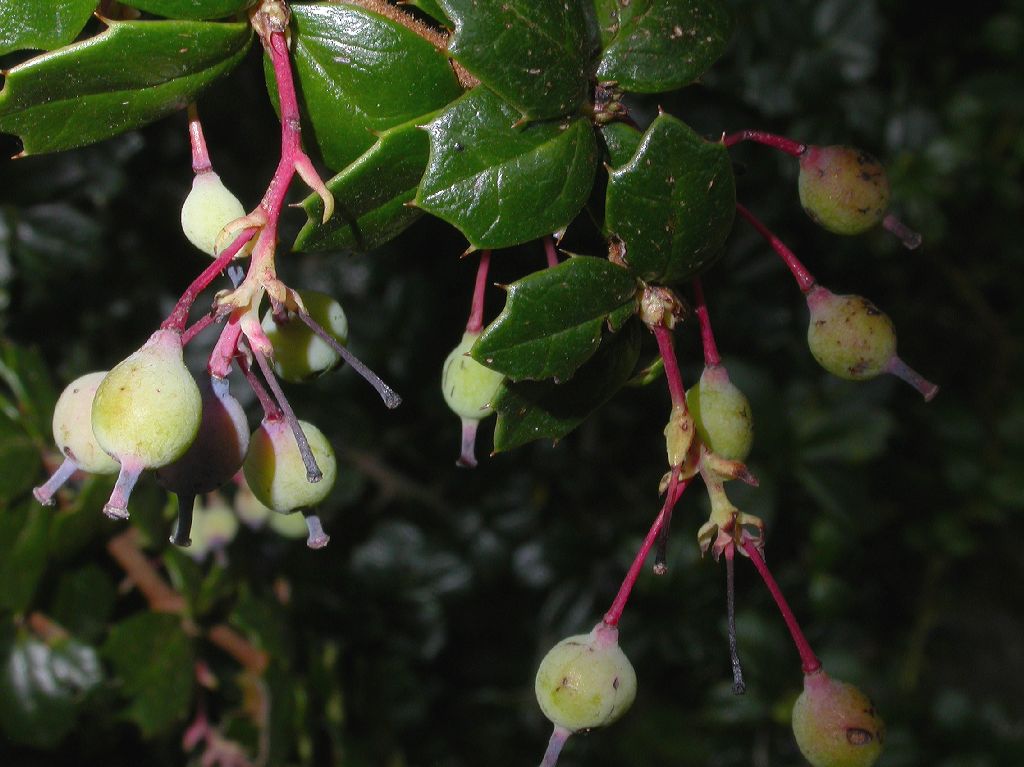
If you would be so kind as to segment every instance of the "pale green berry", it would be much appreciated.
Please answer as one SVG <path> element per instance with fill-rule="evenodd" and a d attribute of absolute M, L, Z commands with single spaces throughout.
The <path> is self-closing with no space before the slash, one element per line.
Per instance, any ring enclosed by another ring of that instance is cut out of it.
<path fill-rule="evenodd" d="M 194 440 L 201 422 L 202 398 L 196 383 L 183 361 L 180 335 L 170 330 L 158 330 L 146 344 L 112 369 L 98 386 L 92 409 L 92 426 L 97 441 L 107 453 L 119 460 L 125 457 L 136 458 L 145 468 L 160 468 L 182 456 Z"/>
<path fill-rule="evenodd" d="M 698 383 L 686 393 L 687 404 L 694 418 L 699 437 L 710 450 L 728 460 L 743 462 L 749 454 L 753 440 L 753 425 L 750 405 L 745 395 L 732 383 L 724 366 L 716 365 L 705 368 Z"/>
<path fill-rule="evenodd" d="M 238 520 L 233 510 L 221 497 L 218 496 L 206 504 L 195 503 L 192 519 L 191 534 L 191 544 L 183 550 L 192 558 L 201 562 L 210 554 L 222 550 L 233 541 L 237 534 L 239 526 Z"/>
<path fill-rule="evenodd" d="M 247 481 L 255 497 L 262 503 L 276 512 L 285 513 L 314 506 L 324 500 L 331 491 L 337 475 L 337 466 L 334 452 L 329 442 L 319 429 L 303 421 L 299 423 L 309 443 L 313 455 L 322 473 L 322 479 L 314 484 L 308 481 L 307 472 L 292 431 L 284 419 L 264 420 L 252 436 L 243 469 Z"/>
<path fill-rule="evenodd" d="M 804 676 L 804 689 L 794 705 L 792 715 L 792 727 L 800 751 L 813 767 L 871 767 L 878 758 L 883 748 L 885 736 L 885 726 L 870 700 L 854 686 L 830 679 L 822 670 Z"/>
<path fill-rule="evenodd" d="M 276 533 L 284 538 L 295 539 L 307 538 L 308 532 L 308 528 L 303 514 L 296 512 L 284 514 L 276 513 L 271 514 L 267 522 L 268 526 Z"/>
<path fill-rule="evenodd" d="M 462 418 L 480 420 L 491 414 L 493 410 L 494 399 L 504 378 L 502 374 L 487 367 L 478 362 L 468 354 L 480 334 L 466 331 L 459 343 L 446 358 L 443 369 L 442 388 L 444 398 L 451 410 Z"/>
<path fill-rule="evenodd" d="M 839 377 L 850 380 L 861 380 L 873 378 L 886 371 L 887 364 L 896 356 L 897 340 L 893 324 L 888 316 L 863 297 L 852 295 L 837 295 L 819 286 L 812 289 L 807 297 L 810 314 L 808 333 L 808 343 L 813 356 L 826 370 Z"/>
<path fill-rule="evenodd" d="M 634 669 L 618 644 L 617 628 L 601 622 L 588 634 L 569 637 L 556 644 L 541 661 L 535 681 L 535 691 L 538 702 L 545 716 L 556 726 L 574 732 L 607 725 L 619 719 L 630 707 L 635 699 L 637 683 Z"/>
<path fill-rule="evenodd" d="M 126 518 L 128 497 L 138 477 L 144 469 L 160 468 L 180 458 L 195 439 L 201 421 L 202 397 L 192 375 L 184 365 L 180 333 L 162 328 L 154 333 L 144 346 L 113 368 L 98 386 L 92 409 L 92 428 L 98 444 L 121 464 L 118 480 L 104 511 L 111 517 Z"/>
<path fill-rule="evenodd" d="M 274 512 L 257 499 L 246 483 L 242 483 L 235 495 L 233 503 L 236 514 L 242 522 L 252 529 L 258 529 L 268 522 L 269 517 L 274 516 Z"/>
<path fill-rule="evenodd" d="M 197 174 L 194 178 L 192 188 L 186 198 L 181 211 L 181 223 L 183 231 L 189 241 L 199 249 L 211 256 L 217 255 L 215 245 L 218 235 L 227 224 L 246 215 L 245 211 L 240 201 L 229 191 L 215 172 L 208 170 Z"/>
<path fill-rule="evenodd" d="M 93 434 L 91 412 L 97 388 L 107 374 L 106 370 L 82 375 L 65 388 L 56 404 L 52 422 L 54 439 L 59 450 L 66 456 L 73 459 L 81 470 L 96 474 L 116 474 L 120 465 L 102 449 Z"/>
<path fill-rule="evenodd" d="M 280 377 L 292 382 L 301 382 L 315 378 L 337 366 L 341 357 L 329 344 L 316 334 L 296 314 L 289 315 L 279 323 L 269 310 L 262 320 L 262 328 L 273 345 L 275 370 Z M 311 318 L 341 345 L 347 344 L 348 324 L 344 310 L 334 298 L 322 292 L 308 290 L 300 292 L 300 296 Z"/>
<path fill-rule="evenodd" d="M 821 147 L 809 146 L 799 158 L 800 169 L 798 183 L 801 204 L 810 217 L 825 229 L 838 234 L 849 235 L 861 233 L 873 227 L 883 220 L 889 207 L 890 189 L 885 169 L 877 159 L 858 149 L 846 146 L 833 146 Z"/>
<path fill-rule="evenodd" d="M 197 436 L 181 458 L 157 470 L 157 478 L 164 487 L 177 494 L 196 495 L 211 492 L 229 481 L 240 469 L 248 448 L 249 428 L 243 409 L 236 399 L 228 393 L 226 380 L 220 378 L 215 385 L 210 378 L 204 378 L 201 386 L 202 404 L 202 418 Z"/>

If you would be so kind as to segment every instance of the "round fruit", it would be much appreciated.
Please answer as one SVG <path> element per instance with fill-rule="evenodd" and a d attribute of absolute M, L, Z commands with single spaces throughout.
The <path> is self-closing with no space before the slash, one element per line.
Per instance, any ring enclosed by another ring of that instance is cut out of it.
<path fill-rule="evenodd" d="M 297 316 L 291 315 L 279 323 L 269 310 L 262 320 L 262 327 L 274 347 L 274 367 L 279 376 L 290 382 L 301 382 L 315 378 L 337 366 L 341 357 L 329 344 L 316 334 Z M 341 305 L 329 295 L 316 291 L 301 291 L 300 296 L 310 317 L 342 345 L 347 344 L 348 330 L 347 318 Z"/>
<path fill-rule="evenodd" d="M 573 732 L 607 725 L 619 719 L 629 708 L 635 699 L 637 682 L 634 669 L 618 644 L 616 628 L 602 622 L 595 627 L 590 634 L 573 636 L 563 640 L 554 646 L 541 661 L 535 681 L 535 691 L 538 702 L 545 716 L 555 725 Z"/>
<path fill-rule="evenodd" d="M 252 436 L 243 468 L 246 479 L 254 495 L 260 502 L 279 513 L 285 513 L 314 506 L 326 498 L 333 486 L 337 473 L 336 459 L 331 445 L 319 429 L 303 420 L 299 423 L 308 440 L 313 455 L 323 475 L 319 483 L 308 482 L 306 469 L 293 434 L 285 419 L 265 420 Z"/>
<path fill-rule="evenodd" d="M 464 419 L 480 420 L 493 413 L 493 401 L 504 378 L 502 374 L 483 365 L 469 356 L 470 350 L 479 337 L 479 333 L 465 332 L 460 342 L 448 356 L 444 364 L 442 379 L 442 389 L 445 400 L 451 410 Z"/>
<path fill-rule="evenodd" d="M 211 256 L 216 256 L 215 244 L 218 235 L 225 225 L 246 215 L 243 205 L 225 186 L 218 175 L 212 171 L 198 173 L 194 178 L 192 188 L 185 200 L 181 212 L 181 223 L 183 231 L 189 241 L 199 249 Z"/>
<path fill-rule="evenodd" d="M 889 208 L 890 188 L 884 167 L 874 157 L 856 148 L 845 146 L 810 147 L 800 156 L 798 185 L 801 204 L 811 218 L 825 229 L 838 234 L 850 235 L 864 232 L 881 222 Z"/>
<path fill-rule="evenodd" d="M 100 446 L 123 465 L 126 458 L 131 458 L 144 468 L 158 468 L 167 465 L 182 456 L 194 440 L 201 422 L 202 398 L 194 379 L 184 364 L 179 333 L 169 330 L 158 330 L 144 346 L 113 368 L 102 381 L 97 389 L 91 415 L 93 432 Z"/>
<path fill-rule="evenodd" d="M 883 748 L 885 736 L 885 727 L 870 700 L 854 686 L 830 679 L 821 669 L 805 676 L 804 689 L 794 705 L 792 716 L 793 731 L 801 752 L 813 767 L 869 767 L 875 763 Z"/>
<path fill-rule="evenodd" d="M 304 515 L 298 512 L 282 514 L 280 513 L 275 513 L 270 516 L 267 522 L 268 526 L 276 533 L 285 538 L 294 539 L 306 538 L 308 535 L 308 527 Z"/>
<path fill-rule="evenodd" d="M 157 478 L 165 488 L 178 494 L 196 495 L 211 492 L 229 481 L 240 469 L 248 448 L 249 428 L 243 409 L 236 399 L 227 392 L 227 381 L 219 378 L 216 387 L 210 378 L 204 378 L 201 386 L 202 404 L 202 418 L 196 438 L 182 456 L 172 463 L 157 470 Z"/>
<path fill-rule="evenodd" d="M 812 354 L 822 367 L 838 377 L 850 380 L 863 380 L 873 378 L 884 372 L 896 355 L 897 340 L 893 324 L 888 316 L 863 297 L 852 295 L 836 295 L 818 285 L 808 293 L 807 299 L 810 315 L 808 342 Z"/>
<path fill-rule="evenodd" d="M 687 404 L 694 418 L 699 437 L 710 450 L 724 458 L 735 461 L 744 461 L 749 454 L 753 439 L 753 429 L 751 409 L 746 396 L 732 383 L 724 366 L 716 365 L 705 368 L 698 383 L 686 393 Z"/>
<path fill-rule="evenodd" d="M 69 384 L 62 393 L 55 406 L 52 424 L 55 443 L 63 454 L 74 461 L 81 470 L 96 474 L 116 474 L 120 465 L 106 453 L 97 442 L 92 429 L 91 412 L 97 388 L 107 374 L 106 370 L 83 375 Z"/>

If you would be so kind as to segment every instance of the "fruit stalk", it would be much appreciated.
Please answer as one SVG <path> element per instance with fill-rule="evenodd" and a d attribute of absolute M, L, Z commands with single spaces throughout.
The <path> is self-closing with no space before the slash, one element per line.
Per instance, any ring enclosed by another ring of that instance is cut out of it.
<path fill-rule="evenodd" d="M 604 623 L 613 627 L 617 625 L 644 563 L 655 544 L 676 503 L 688 485 L 688 480 L 680 480 L 678 469 L 673 469 L 670 478 L 663 506 L 642 543 L 629 569 L 611 606 L 603 618 Z"/>
<path fill-rule="evenodd" d="M 790 270 L 797 282 L 802 292 L 806 293 L 812 289 L 817 282 L 803 264 L 787 246 L 770 230 L 745 207 L 737 202 L 736 207 L 738 213 L 750 222 L 753 227 L 765 238 Z"/>
<path fill-rule="evenodd" d="M 491 254 L 491 250 L 483 250 L 481 255 L 476 277 L 470 312 L 465 331 L 479 336 L 483 328 L 483 323 L 485 299 L 485 294 Z"/>
<path fill-rule="evenodd" d="M 307 438 L 277 379 L 265 355 L 254 349 L 253 354 L 284 417 L 292 431 L 301 457 L 306 468 L 307 482 L 316 483 L 322 479 L 323 475 L 312 452 Z"/>
<path fill-rule="evenodd" d="M 705 367 L 714 367 L 720 365 L 721 361 L 715 340 L 705 299 L 701 278 L 695 277 L 693 281 L 693 289 L 695 304 L 695 312 L 699 320 L 705 363 Z"/>
<path fill-rule="evenodd" d="M 655 325 L 651 328 L 655 336 L 664 365 L 664 369 L 673 407 L 682 409 L 686 412 L 686 405 L 685 390 L 674 349 L 673 339 L 671 331 L 663 325 Z"/>
<path fill-rule="evenodd" d="M 762 578 L 766 586 L 774 599 L 791 635 L 801 659 L 804 674 L 810 674 L 821 668 L 821 663 L 814 653 L 801 629 L 797 620 L 763 558 L 757 545 L 745 537 L 741 545 Z"/>
<path fill-rule="evenodd" d="M 722 137 L 722 143 L 728 148 L 744 141 L 750 141 L 762 144 L 786 153 L 792 156 L 797 157 L 804 153 L 806 145 L 789 138 L 775 134 L 756 130 L 743 130 Z"/>

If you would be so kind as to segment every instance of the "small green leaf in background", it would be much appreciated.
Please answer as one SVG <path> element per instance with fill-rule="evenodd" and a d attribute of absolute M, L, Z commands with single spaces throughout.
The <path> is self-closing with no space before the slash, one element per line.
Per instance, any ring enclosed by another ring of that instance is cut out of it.
<path fill-rule="evenodd" d="M 27 492 L 40 478 L 41 460 L 37 443 L 24 433 L 19 423 L 12 422 L 5 412 L 0 411 L 0 512 L 7 508 L 8 504 Z"/>
<path fill-rule="evenodd" d="M 581 209 L 590 193 L 597 167 L 597 145 L 590 122 L 580 117 L 566 124 L 555 122 L 534 123 L 517 127 L 518 112 L 485 86 L 478 86 L 450 106 L 428 125 L 431 141 L 430 160 L 415 201 L 420 208 L 453 224 L 478 248 L 501 248 L 532 240 L 566 227 Z"/>
<path fill-rule="evenodd" d="M 123 4 L 131 6 L 155 15 L 173 19 L 199 20 L 223 18 L 245 10 L 248 6 L 259 2 L 259 0 L 122 0 Z"/>
<path fill-rule="evenodd" d="M 598 16 L 605 45 L 597 70 L 598 80 L 614 81 L 626 91 L 652 93 L 674 90 L 696 81 L 723 52 L 732 34 L 732 18 L 724 2 L 720 0 L 603 0 L 598 7 L 605 12 Z"/>
<path fill-rule="evenodd" d="M 445 54 L 428 41 L 398 22 L 349 3 L 292 4 L 294 64 L 301 102 L 309 118 L 308 129 L 319 147 L 325 164 L 336 172 L 346 168 L 375 143 L 377 133 L 435 111 L 459 96 L 462 90 Z M 268 83 L 273 93 L 273 77 L 267 64 Z"/>
<path fill-rule="evenodd" d="M 89 564 L 81 568 L 62 572 L 57 585 L 56 593 L 49 611 L 55 621 L 77 637 L 93 641 L 101 637 L 105 632 L 117 598 L 116 583 L 96 564 Z"/>
<path fill-rule="evenodd" d="M 635 310 L 636 282 L 626 270 L 604 259 L 578 255 L 553 267 L 532 274 L 509 285 L 507 301 L 501 313 L 485 330 L 472 349 L 472 357 L 514 380 L 554 378 L 563 381 L 572 377 L 577 368 L 593 355 L 601 342 L 602 329 L 612 313 L 624 306 Z"/>
<path fill-rule="evenodd" d="M 413 122 L 382 132 L 374 145 L 357 160 L 326 183 L 335 198 L 335 213 L 326 223 L 322 223 L 323 203 L 319 196 L 313 193 L 302 203 L 308 219 L 296 238 L 294 249 L 307 251 L 341 249 L 369 251 L 392 239 L 422 215 L 422 211 L 406 204 L 414 198 L 429 158 L 429 138 L 427 132 Z"/>
<path fill-rule="evenodd" d="M 194 678 L 192 642 L 181 628 L 181 620 L 178 616 L 146 612 L 135 615 L 113 626 L 103 649 L 103 656 L 110 661 L 121 684 L 121 693 L 131 701 L 126 712 L 127 718 L 137 724 L 146 738 L 162 732 L 186 717 L 191 706 Z"/>
<path fill-rule="evenodd" d="M 26 633 L 22 633 L 0 646 L 0 662 L 2 669 L 0 679 L 0 727 L 11 741 L 38 748 L 55 748 L 73 728 L 88 695 L 102 680 L 102 669 L 95 649 L 72 639 L 58 640 L 51 645 Z"/>
<path fill-rule="evenodd" d="M 183 108 L 213 82 L 229 73 L 242 59 L 252 34 L 249 25 L 182 21 L 147 21 L 143 22 L 112 22 L 106 31 L 90 39 L 32 59 L 10 70 L 0 93 L 0 131 L 17 134 L 21 138 L 26 156 L 83 146 L 141 126 Z"/>
<path fill-rule="evenodd" d="M 51 428 L 53 411 L 57 398 L 46 363 L 37 350 L 19 346 L 0 339 L 0 382 L 13 394 L 17 407 L 16 420 L 28 435 L 49 444 L 52 432 Z"/>
<path fill-rule="evenodd" d="M 42 507 L 30 496 L 23 503 L 2 510 L 0 514 L 0 584 L 4 584 L 0 592 L 0 607 L 17 613 L 26 609 L 34 596 L 36 588 L 45 569 L 47 555 L 48 533 L 53 511 Z"/>
<path fill-rule="evenodd" d="M 577 370 L 573 378 L 564 383 L 527 381 L 503 383 L 496 400 L 497 419 L 494 435 L 495 452 L 510 450 L 534 440 L 546 438 L 557 441 L 567 435 L 609 399 L 628 381 L 634 370 L 640 353 L 641 330 L 638 320 L 629 323 L 620 331 L 604 339 L 596 354 Z"/>
<path fill-rule="evenodd" d="M 0 4 L 0 55 L 16 50 L 29 49 L 51 50 L 71 42 L 83 28 L 96 8 L 96 0 L 64 0 L 60 2 L 46 3 L 39 0 L 3 0 Z"/>
<path fill-rule="evenodd" d="M 455 25 L 455 32 L 449 44 L 449 51 L 460 64 L 530 119 L 555 118 L 576 113 L 586 100 L 589 80 L 590 46 L 589 28 L 581 0 L 439 0 L 442 8 Z"/>
<path fill-rule="evenodd" d="M 606 197 L 606 231 L 621 238 L 625 246 L 625 260 L 630 270 L 646 282 L 669 283 L 688 279 L 707 267 L 720 255 L 731 228 L 735 211 L 735 187 L 730 158 L 723 144 L 706 141 L 680 120 L 662 113 L 651 124 L 631 162 L 611 172 Z"/>

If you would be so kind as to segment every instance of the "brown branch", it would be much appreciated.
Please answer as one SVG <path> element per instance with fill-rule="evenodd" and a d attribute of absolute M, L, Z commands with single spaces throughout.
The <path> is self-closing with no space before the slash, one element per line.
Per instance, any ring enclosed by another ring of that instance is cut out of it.
<path fill-rule="evenodd" d="M 207 633 L 206 637 L 209 641 L 223 650 L 236 660 L 248 671 L 258 676 L 263 674 L 269 663 L 269 657 L 266 652 L 257 648 L 231 627 L 223 622 L 212 627 Z"/>
<path fill-rule="evenodd" d="M 180 614 L 184 612 L 186 607 L 185 599 L 166 583 L 138 546 L 138 531 L 134 527 L 113 538 L 107 544 L 108 551 L 143 595 L 154 612 Z"/>

